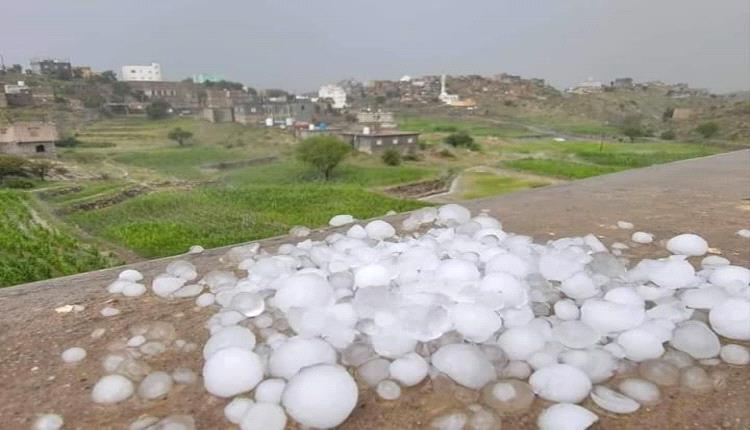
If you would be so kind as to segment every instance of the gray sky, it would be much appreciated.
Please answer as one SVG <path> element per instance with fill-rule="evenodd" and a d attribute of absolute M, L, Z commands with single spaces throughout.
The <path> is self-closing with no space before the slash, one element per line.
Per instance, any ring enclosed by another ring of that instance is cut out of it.
<path fill-rule="evenodd" d="M 750 3 L 746 0 L 345 0 L 28 0 L 20 1 L 0 0 L 0 51 L 7 63 L 27 63 L 32 56 L 69 57 L 73 63 L 118 71 L 121 65 L 160 62 L 167 79 L 181 79 L 196 73 L 213 73 L 260 88 L 281 87 L 296 90 L 313 89 L 323 83 L 350 77 L 361 79 L 396 79 L 403 75 L 458 73 L 493 74 L 503 72 L 545 78 L 555 86 L 564 87 L 589 77 L 607 82 L 618 76 L 686 83 L 718 92 L 750 89 Z"/>

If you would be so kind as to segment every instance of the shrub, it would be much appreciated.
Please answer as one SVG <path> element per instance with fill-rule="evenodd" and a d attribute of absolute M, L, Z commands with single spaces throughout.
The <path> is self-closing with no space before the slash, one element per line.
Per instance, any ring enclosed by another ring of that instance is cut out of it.
<path fill-rule="evenodd" d="M 444 148 L 437 153 L 438 156 L 445 158 L 456 158 L 456 156 L 453 152 L 446 148 Z"/>
<path fill-rule="evenodd" d="M 79 141 L 75 135 L 69 135 L 64 137 L 56 142 L 56 146 L 66 148 L 74 147 L 78 146 L 81 142 Z"/>
<path fill-rule="evenodd" d="M 453 133 L 458 132 L 458 127 L 453 125 L 438 125 L 433 127 L 434 132 L 442 132 Z"/>
<path fill-rule="evenodd" d="M 392 166 L 396 166 L 400 165 L 402 161 L 402 157 L 399 151 L 393 149 L 389 149 L 384 151 L 381 158 L 383 162 L 387 165 Z"/>
<path fill-rule="evenodd" d="M 28 164 L 27 160 L 19 157 L 11 156 L 0 156 L 0 180 L 10 176 L 25 176 L 25 169 Z"/>
<path fill-rule="evenodd" d="M 30 164 L 28 169 L 33 175 L 37 176 L 40 180 L 44 181 L 49 175 L 49 174 L 55 167 L 53 163 L 47 160 L 39 160 Z"/>
<path fill-rule="evenodd" d="M 717 134 L 719 130 L 719 125 L 714 122 L 706 122 L 699 125 L 695 130 L 706 139 L 710 138 Z"/>
<path fill-rule="evenodd" d="M 402 159 L 405 161 L 421 161 L 422 157 L 416 152 L 408 152 L 407 154 L 403 155 Z"/>
<path fill-rule="evenodd" d="M 30 189 L 35 187 L 34 183 L 27 179 L 15 178 L 11 178 L 5 180 L 2 182 L 3 186 L 8 188 L 15 189 Z"/>
<path fill-rule="evenodd" d="M 179 146 L 183 146 L 185 141 L 193 137 L 193 133 L 190 132 L 179 127 L 176 127 L 169 132 L 167 137 L 171 140 L 178 142 Z"/>
<path fill-rule="evenodd" d="M 675 132 L 671 130 L 667 130 L 663 132 L 662 132 L 660 136 L 661 139 L 664 140 L 674 140 L 676 137 Z"/>
<path fill-rule="evenodd" d="M 474 141 L 473 137 L 464 131 L 460 131 L 450 135 L 445 138 L 445 143 L 454 147 L 464 147 L 470 150 L 475 150 L 479 149 L 479 145 Z"/>
<path fill-rule="evenodd" d="M 166 118 L 169 114 L 171 107 L 166 101 L 160 100 L 156 100 L 149 105 L 146 109 L 146 113 L 148 118 L 152 120 L 157 120 Z"/>
<path fill-rule="evenodd" d="M 296 155 L 299 160 L 314 167 L 314 168 L 324 175 L 325 180 L 329 180 L 335 168 L 345 157 L 351 150 L 351 146 L 334 136 L 314 136 L 303 141 L 299 144 L 296 150 Z"/>

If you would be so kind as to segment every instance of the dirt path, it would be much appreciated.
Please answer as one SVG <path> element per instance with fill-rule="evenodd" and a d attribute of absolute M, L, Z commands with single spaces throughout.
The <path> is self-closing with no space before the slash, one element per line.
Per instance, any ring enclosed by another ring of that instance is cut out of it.
<path fill-rule="evenodd" d="M 202 327 L 212 311 L 195 309 L 191 300 L 167 302 L 148 295 L 138 299 L 113 298 L 103 288 L 117 276 L 117 268 L 0 290 L 0 361 L 4 365 L 0 377 L 0 428 L 26 429 L 37 412 L 54 412 L 65 416 L 67 429 L 123 429 L 141 414 L 163 416 L 174 412 L 194 415 L 199 429 L 229 428 L 221 410 L 228 401 L 209 396 L 200 384 L 176 387 L 165 400 L 146 402 L 134 398 L 115 406 L 95 406 L 90 400 L 92 386 L 103 373 L 101 362 L 108 344 L 126 337 L 128 325 L 157 319 L 174 323 L 179 338 L 194 342 L 205 342 L 208 332 Z M 570 235 L 597 234 L 606 245 L 617 241 L 628 243 L 631 232 L 613 227 L 618 220 L 632 221 L 637 228 L 655 234 L 657 240 L 652 245 L 632 246 L 626 253 L 626 258 L 665 257 L 664 240 L 680 232 L 698 232 L 735 264 L 750 265 L 750 241 L 736 235 L 737 230 L 750 227 L 750 149 L 711 157 L 662 165 L 465 203 L 474 210 L 487 210 L 501 219 L 506 230 L 534 236 L 537 241 Z M 600 420 L 593 428 L 600 430 L 650 429 L 718 429 L 745 430 L 750 428 L 750 370 L 746 367 L 717 366 L 730 374 L 726 389 L 703 396 L 665 389 L 662 404 L 625 416 L 613 416 L 598 409 L 588 401 L 583 404 L 598 413 Z M 403 391 L 399 401 L 383 401 L 370 390 L 361 389 L 358 407 L 341 429 L 423 429 L 434 417 L 463 406 L 453 393 L 454 387 L 427 382 Z M 200 372 L 202 361 L 200 349 L 191 353 L 167 352 L 151 363 L 154 370 L 171 370 L 179 364 Z M 535 429 L 535 415 L 548 404 L 537 399 L 530 413 L 503 417 L 503 429 Z M 228 249 L 223 248 L 188 257 L 204 275 L 207 270 L 228 266 L 218 260 Z M 88 349 L 87 359 L 77 366 L 63 366 L 58 354 L 74 344 Z M 131 266 L 143 271 L 149 280 L 163 270 L 170 258 L 139 263 Z M 57 314 L 54 307 L 74 303 L 86 306 L 81 313 Z M 123 311 L 116 317 L 102 318 L 98 311 L 109 304 Z M 294 242 L 289 237 L 261 241 L 263 247 L 272 250 L 281 243 Z M 95 328 L 106 328 L 103 338 L 93 340 L 90 335 Z M 460 399 L 471 402 L 475 395 L 463 389 Z M 388 218 L 399 223 L 403 214 Z"/>

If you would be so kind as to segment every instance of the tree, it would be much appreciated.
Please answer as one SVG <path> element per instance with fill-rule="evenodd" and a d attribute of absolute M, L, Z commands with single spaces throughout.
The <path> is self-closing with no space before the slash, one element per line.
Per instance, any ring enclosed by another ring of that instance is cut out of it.
<path fill-rule="evenodd" d="M 19 73 L 19 74 L 23 72 L 23 67 L 19 64 L 13 64 L 9 69 L 8 67 L 9 72 L 14 73 Z"/>
<path fill-rule="evenodd" d="M 40 160 L 32 163 L 29 167 L 29 171 L 43 181 L 49 176 L 49 174 L 55 167 L 53 163 L 47 160 Z"/>
<path fill-rule="evenodd" d="M 173 129 L 169 132 L 167 137 L 171 140 L 176 141 L 180 146 L 184 146 L 184 141 L 189 139 L 193 137 L 193 133 L 190 132 L 179 127 Z"/>
<path fill-rule="evenodd" d="M 324 175 L 325 180 L 329 180 L 335 167 L 340 163 L 351 150 L 350 146 L 338 138 L 330 135 L 328 136 L 316 136 L 306 139 L 299 144 L 296 150 L 298 160 L 310 165 Z"/>
<path fill-rule="evenodd" d="M 117 80 L 116 73 L 111 70 L 105 70 L 107 71 L 103 71 L 100 75 L 101 80 L 104 82 L 116 82 Z"/>
<path fill-rule="evenodd" d="M 286 91 L 281 89 L 267 89 L 269 90 L 265 90 L 265 95 L 270 98 L 285 97 L 286 97 L 290 94 Z"/>
<path fill-rule="evenodd" d="M 454 147 L 464 147 L 471 150 L 477 150 L 479 147 L 474 140 L 472 136 L 465 131 L 458 131 L 447 136 L 444 141 L 445 143 Z"/>
<path fill-rule="evenodd" d="M 391 148 L 383 152 L 382 157 L 382 161 L 387 165 L 392 166 L 396 166 L 400 165 L 402 161 L 402 157 L 400 152 L 396 150 Z"/>
<path fill-rule="evenodd" d="M 146 113 L 148 118 L 152 120 L 156 120 L 163 119 L 167 117 L 171 108 L 171 106 L 166 101 L 160 100 L 156 100 L 149 105 L 146 109 Z"/>
<path fill-rule="evenodd" d="M 644 130 L 641 124 L 640 118 L 636 116 L 631 116 L 624 120 L 621 126 L 621 131 L 625 136 L 629 138 L 631 142 L 634 142 L 636 138 L 644 136 Z"/>
<path fill-rule="evenodd" d="M 25 159 L 19 157 L 11 156 L 0 156 L 0 180 L 10 176 L 25 176 L 25 169 L 28 163 Z"/>
<path fill-rule="evenodd" d="M 719 125 L 714 122 L 706 122 L 699 125 L 695 130 L 705 138 L 707 139 L 712 137 L 718 133 L 719 129 Z"/>

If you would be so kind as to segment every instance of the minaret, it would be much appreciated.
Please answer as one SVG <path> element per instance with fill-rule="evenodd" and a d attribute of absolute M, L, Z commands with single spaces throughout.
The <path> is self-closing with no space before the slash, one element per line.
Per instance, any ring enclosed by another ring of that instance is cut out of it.
<path fill-rule="evenodd" d="M 446 76 L 447 75 L 443 74 L 441 76 L 441 95 L 447 95 L 446 84 Z"/>

